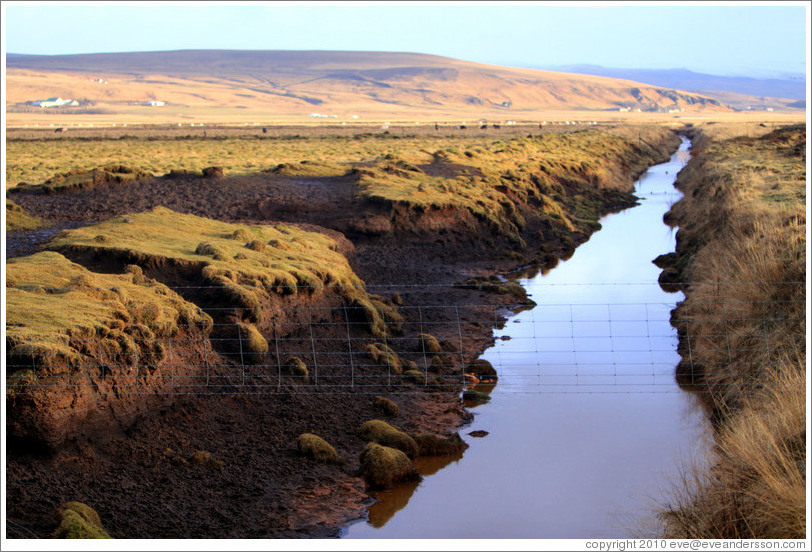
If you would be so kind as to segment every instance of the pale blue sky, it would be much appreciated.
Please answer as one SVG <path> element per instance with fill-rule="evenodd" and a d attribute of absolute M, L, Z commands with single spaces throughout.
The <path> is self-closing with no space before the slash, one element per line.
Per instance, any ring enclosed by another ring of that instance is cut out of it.
<path fill-rule="evenodd" d="M 540 67 L 570 64 L 595 64 L 609 67 L 672 68 L 680 67 L 718 74 L 761 74 L 765 71 L 805 72 L 807 19 L 810 15 L 804 2 L 784 6 L 689 3 L 680 5 L 624 5 L 600 2 L 545 5 L 521 2 L 479 5 L 464 2 L 439 4 L 331 3 L 256 3 L 237 6 L 188 3 L 145 2 L 138 5 L 93 2 L 82 5 L 50 5 L 31 2 L 3 2 L 5 53 L 52 54 L 190 49 L 285 49 L 405 51 L 433 54 L 478 62 L 525 67 Z"/>

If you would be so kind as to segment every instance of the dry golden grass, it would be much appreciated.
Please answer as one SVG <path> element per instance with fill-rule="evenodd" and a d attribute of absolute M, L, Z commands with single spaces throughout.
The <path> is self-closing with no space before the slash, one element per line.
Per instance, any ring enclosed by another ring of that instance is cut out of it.
<path fill-rule="evenodd" d="M 756 138 L 742 136 L 731 139 L 707 138 L 701 154 L 678 179 L 687 196 L 673 208 L 681 227 L 682 241 L 689 244 L 692 255 L 682 277 L 690 283 L 676 319 L 684 332 L 682 347 L 701 376 L 701 383 L 709 396 L 719 423 L 711 472 L 688 476 L 685 489 L 666 512 L 667 536 L 683 538 L 804 538 L 806 525 L 805 493 L 805 421 L 806 417 L 805 352 L 806 212 L 805 129 L 792 127 Z"/>

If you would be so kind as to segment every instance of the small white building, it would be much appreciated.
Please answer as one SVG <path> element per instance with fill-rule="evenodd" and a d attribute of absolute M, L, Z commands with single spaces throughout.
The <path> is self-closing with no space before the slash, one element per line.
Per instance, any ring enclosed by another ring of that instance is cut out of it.
<path fill-rule="evenodd" d="M 151 101 L 146 102 L 147 107 L 148 106 L 153 107 L 165 106 L 167 102 L 163 101 L 153 100 Z"/>
<path fill-rule="evenodd" d="M 68 99 L 63 99 L 59 97 L 50 98 L 43 100 L 37 100 L 32 102 L 32 105 L 41 107 L 45 108 L 50 107 L 58 107 L 66 105 L 78 105 L 78 102 Z"/>

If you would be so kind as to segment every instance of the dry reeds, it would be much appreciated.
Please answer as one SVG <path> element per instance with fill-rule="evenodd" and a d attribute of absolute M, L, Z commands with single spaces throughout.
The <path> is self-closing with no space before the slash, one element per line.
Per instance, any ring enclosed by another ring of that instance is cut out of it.
<path fill-rule="evenodd" d="M 804 538 L 806 529 L 806 485 L 805 286 L 805 173 L 802 169 L 806 132 L 801 128 L 788 128 L 758 138 L 711 142 L 693 165 L 680 176 L 680 185 L 687 196 L 671 210 L 681 227 L 678 239 L 678 254 L 689 258 L 682 271 L 686 297 L 673 318 L 680 331 L 682 353 L 712 404 L 716 426 L 716 441 L 709 469 L 698 468 L 685 475 L 682 487 L 662 516 L 665 523 L 665 536 L 676 538 Z"/>

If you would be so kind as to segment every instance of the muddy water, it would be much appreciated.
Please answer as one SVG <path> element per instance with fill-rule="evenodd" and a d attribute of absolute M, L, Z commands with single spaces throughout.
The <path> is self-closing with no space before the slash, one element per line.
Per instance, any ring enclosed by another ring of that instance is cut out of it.
<path fill-rule="evenodd" d="M 703 450 L 707 431 L 700 408 L 693 396 L 679 389 L 674 378 L 677 338 L 669 322 L 670 311 L 683 295 L 663 293 L 657 284 L 658 270 L 650 260 L 674 249 L 674 233 L 662 223 L 662 216 L 678 198 L 672 182 L 689 157 L 689 142 L 685 141 L 669 162 L 653 167 L 635 184 L 642 205 L 604 219 L 602 228 L 568 260 L 545 275 L 528 276 L 519 280 L 539 306 L 513 316 L 496 337 L 509 336 L 484 353 L 501 375 L 488 403 L 474 407 L 475 421 L 461 432 L 470 446 L 462 458 L 435 459 L 422 466 L 424 481 L 382 493 L 369 511 L 369 519 L 347 527 L 344 538 L 620 538 L 656 532 L 655 511 L 679 475 L 680 466 Z M 489 432 L 483 439 L 466 435 L 475 429 Z"/>

